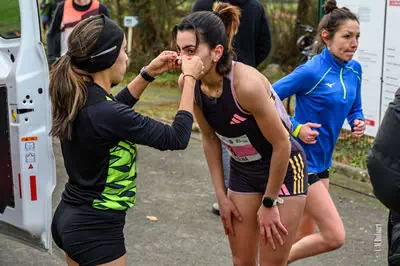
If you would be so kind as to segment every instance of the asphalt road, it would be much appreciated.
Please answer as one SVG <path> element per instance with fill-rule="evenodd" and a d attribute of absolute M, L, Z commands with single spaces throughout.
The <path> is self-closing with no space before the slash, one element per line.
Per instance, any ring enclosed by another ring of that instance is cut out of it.
<path fill-rule="evenodd" d="M 138 190 L 136 206 L 128 212 L 125 231 L 128 265 L 150 266 L 171 265 L 232 265 L 228 243 L 223 231 L 222 225 L 218 217 L 211 213 L 210 208 L 215 199 L 210 177 L 203 153 L 200 141 L 192 139 L 188 149 L 184 151 L 172 152 L 162 152 L 146 147 L 139 146 L 138 178 L 137 183 Z M 356 265 L 369 266 L 386 265 L 386 230 L 387 212 L 376 200 L 357 193 L 331 185 L 331 194 L 337 206 L 345 225 L 347 236 L 345 245 L 339 250 L 293 263 L 296 266 L 308 265 L 319 266 L 351 266 Z M 61 251 L 54 247 L 52 253 L 42 252 L 8 237 L 0 235 L 0 266 L 33 265 L 66 265 Z M 54 150 L 57 161 L 57 185 L 53 200 L 54 208 L 58 202 L 67 178 L 60 151 L 59 142 L 54 142 Z M 346 183 L 355 188 L 365 188 L 365 184 L 349 181 L 347 177 L 334 174 L 332 178 L 334 182 Z M 150 221 L 145 216 L 155 216 L 159 221 Z"/>

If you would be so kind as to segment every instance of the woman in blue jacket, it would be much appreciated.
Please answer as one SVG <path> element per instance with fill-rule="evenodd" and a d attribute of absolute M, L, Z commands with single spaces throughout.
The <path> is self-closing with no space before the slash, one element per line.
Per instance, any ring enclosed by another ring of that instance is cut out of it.
<path fill-rule="evenodd" d="M 364 134 L 365 126 L 361 102 L 361 82 L 362 70 L 360 64 L 352 58 L 358 47 L 358 39 L 360 35 L 359 22 L 355 14 L 345 7 L 337 8 L 335 0 L 328 0 L 324 6 L 326 14 L 321 21 L 318 28 L 318 41 L 316 45 L 322 46 L 323 51 L 304 65 L 297 67 L 294 72 L 272 85 L 274 89 L 281 99 L 296 95 L 295 115 L 292 119 L 294 129 L 293 135 L 299 139 L 306 153 L 307 158 L 309 175 L 308 180 L 310 185 L 303 219 L 297 237 L 297 242 L 293 245 L 289 258 L 289 262 L 337 249 L 343 245 L 345 238 L 345 230 L 338 212 L 328 192 L 329 180 L 329 171 L 332 161 L 332 156 L 338 136 L 345 120 L 347 119 L 355 136 L 359 137 Z M 318 226 L 320 233 L 315 233 L 316 224 Z"/>

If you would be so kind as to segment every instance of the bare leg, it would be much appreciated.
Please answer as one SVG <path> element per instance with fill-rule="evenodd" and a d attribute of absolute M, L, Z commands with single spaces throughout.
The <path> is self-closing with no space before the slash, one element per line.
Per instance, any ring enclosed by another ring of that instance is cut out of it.
<path fill-rule="evenodd" d="M 233 265 L 238 266 L 255 266 L 257 261 L 258 249 L 258 235 L 257 212 L 261 205 L 261 201 L 262 197 L 261 194 L 245 194 L 233 193 L 228 190 L 228 196 L 233 202 L 244 220 L 240 223 L 237 219 L 233 219 L 232 224 L 235 234 L 235 236 L 229 236 L 229 240 L 233 259 Z"/>
<path fill-rule="evenodd" d="M 260 266 L 286 266 L 288 261 L 289 253 L 292 247 L 295 242 L 296 237 L 296 233 L 299 227 L 301 217 L 302 217 L 304 208 L 306 201 L 306 197 L 302 196 L 294 196 L 290 197 L 284 197 L 284 204 L 278 206 L 282 223 L 288 231 L 289 234 L 287 236 L 283 236 L 284 244 L 283 246 L 277 245 L 275 250 L 272 249 L 271 245 L 264 243 L 260 243 Z"/>
<path fill-rule="evenodd" d="M 74 261 L 66 254 L 65 253 L 66 259 L 68 266 L 79 266 L 79 264 Z"/>
<path fill-rule="evenodd" d="M 289 263 L 297 260 L 337 249 L 343 245 L 345 240 L 345 232 L 343 224 L 338 212 L 330 196 L 328 191 L 322 182 L 318 181 L 309 187 L 305 209 L 312 217 L 315 221 L 321 233 L 315 233 L 303 238 L 294 244 L 289 256 Z"/>
<path fill-rule="evenodd" d="M 127 260 L 126 255 L 123 256 L 111 262 L 99 265 L 100 266 L 127 266 Z M 74 261 L 66 254 L 66 259 L 68 266 L 79 266 L 79 264 Z"/>

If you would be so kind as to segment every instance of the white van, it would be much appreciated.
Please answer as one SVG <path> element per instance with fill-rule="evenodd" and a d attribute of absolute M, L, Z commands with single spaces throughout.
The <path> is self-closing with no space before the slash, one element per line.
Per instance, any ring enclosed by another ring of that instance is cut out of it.
<path fill-rule="evenodd" d="M 41 39 L 38 5 L 37 0 L 9 0 L 1 2 L 0 11 L 0 232 L 8 234 L 45 249 L 51 249 L 51 233 L 50 228 L 52 216 L 52 193 L 56 185 L 55 168 L 55 161 L 52 148 L 52 140 L 49 134 L 51 123 L 51 109 L 49 95 L 49 71 L 44 49 Z"/>

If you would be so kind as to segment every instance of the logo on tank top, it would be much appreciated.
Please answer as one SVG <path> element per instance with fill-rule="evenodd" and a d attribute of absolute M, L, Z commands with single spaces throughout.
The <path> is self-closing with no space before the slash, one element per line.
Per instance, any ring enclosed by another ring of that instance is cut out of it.
<path fill-rule="evenodd" d="M 237 114 L 234 114 L 230 122 L 231 125 L 235 124 L 239 124 L 246 121 L 248 119 L 243 117 L 242 117 Z"/>

